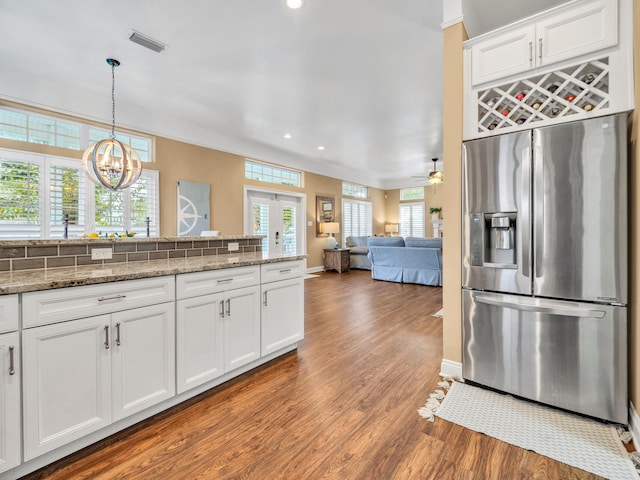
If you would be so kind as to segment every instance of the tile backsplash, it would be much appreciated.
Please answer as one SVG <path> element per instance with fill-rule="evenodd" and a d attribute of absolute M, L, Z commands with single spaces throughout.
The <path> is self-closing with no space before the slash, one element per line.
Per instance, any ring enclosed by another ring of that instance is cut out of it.
<path fill-rule="evenodd" d="M 253 253 L 261 251 L 262 238 L 257 236 L 245 236 L 233 237 L 225 236 L 224 238 L 202 237 L 192 237 L 145 239 L 109 239 L 63 240 L 42 240 L 4 241 L 0 242 L 0 272 L 15 271 L 89 265 L 169 259 L 199 256 L 228 254 L 228 244 L 236 241 L 239 245 L 238 253 Z M 112 258 L 108 260 L 91 260 L 91 251 L 95 248 L 111 248 L 113 252 Z"/>

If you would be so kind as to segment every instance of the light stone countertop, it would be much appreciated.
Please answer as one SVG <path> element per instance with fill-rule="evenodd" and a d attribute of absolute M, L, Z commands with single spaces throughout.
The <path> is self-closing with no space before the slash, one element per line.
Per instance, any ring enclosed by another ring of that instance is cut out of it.
<path fill-rule="evenodd" d="M 92 265 L 86 266 L 68 267 L 0 273 L 0 295 L 10 294 L 103 283 L 204 271 L 304 259 L 306 255 L 288 256 L 281 256 L 275 257 L 258 252 L 221 255 L 199 256 L 195 257 L 107 264 L 103 266 Z"/>

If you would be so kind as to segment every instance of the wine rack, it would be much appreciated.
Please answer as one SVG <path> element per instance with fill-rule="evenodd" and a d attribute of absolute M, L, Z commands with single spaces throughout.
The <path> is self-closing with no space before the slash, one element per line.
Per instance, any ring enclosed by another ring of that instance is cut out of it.
<path fill-rule="evenodd" d="M 609 107 L 609 58 L 602 58 L 506 84 L 478 91 L 478 132 L 483 133 L 510 128 L 519 129 L 541 121 L 563 118 L 587 112 L 593 112 Z"/>

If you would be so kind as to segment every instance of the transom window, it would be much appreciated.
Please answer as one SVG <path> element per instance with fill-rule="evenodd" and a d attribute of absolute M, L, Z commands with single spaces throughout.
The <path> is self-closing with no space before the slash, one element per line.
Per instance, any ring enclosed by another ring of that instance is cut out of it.
<path fill-rule="evenodd" d="M 360 198 L 369 198 L 368 191 L 368 187 L 348 182 L 342 182 L 342 194 L 345 195 Z"/>
<path fill-rule="evenodd" d="M 246 159 L 245 162 L 245 178 L 264 182 L 297 187 L 301 187 L 302 181 L 302 174 L 300 171 L 292 170 Z"/>
<path fill-rule="evenodd" d="M 131 188 L 115 192 L 95 185 L 86 178 L 80 160 L 10 150 L 0 149 L 0 240 L 64 238 L 64 218 L 68 215 L 68 236 L 72 238 L 95 232 L 106 234 L 115 233 L 135 232 L 139 235 L 146 235 L 146 217 L 150 218 L 150 236 L 159 236 L 159 176 L 157 171 L 144 169 L 140 178 Z"/>
<path fill-rule="evenodd" d="M 103 128 L 24 110 L 0 106 L 0 138 L 3 138 L 36 144 L 53 146 L 76 150 L 83 150 L 93 143 L 106 138 L 110 138 L 111 131 Z M 140 135 L 133 135 L 127 132 L 122 132 L 115 130 L 116 139 L 128 144 L 137 151 L 142 162 L 152 162 L 152 156 L 153 138 Z"/>
<path fill-rule="evenodd" d="M 424 187 L 414 187 L 412 188 L 406 188 L 400 189 L 400 201 L 413 200 L 423 200 L 425 195 Z"/>

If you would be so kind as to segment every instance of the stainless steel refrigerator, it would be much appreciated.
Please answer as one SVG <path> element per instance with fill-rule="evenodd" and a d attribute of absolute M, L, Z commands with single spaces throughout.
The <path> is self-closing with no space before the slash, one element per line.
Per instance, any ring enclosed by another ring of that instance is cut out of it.
<path fill-rule="evenodd" d="M 564 409 L 615 422 L 627 422 L 627 116 L 619 114 L 465 142 L 463 148 L 463 377 L 469 381 Z"/>

